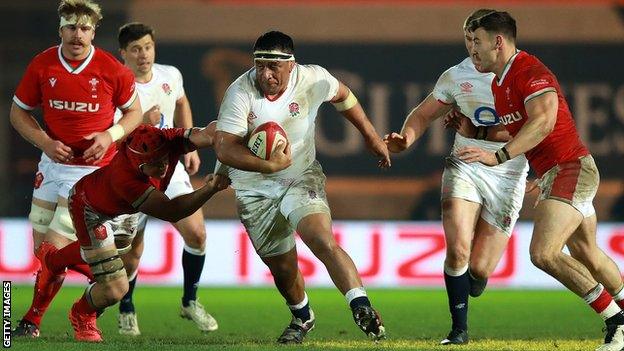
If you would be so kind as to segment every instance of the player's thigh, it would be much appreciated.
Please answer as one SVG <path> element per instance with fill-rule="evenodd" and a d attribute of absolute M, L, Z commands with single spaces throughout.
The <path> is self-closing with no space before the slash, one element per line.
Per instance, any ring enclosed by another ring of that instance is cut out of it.
<path fill-rule="evenodd" d="M 282 214 L 279 209 L 281 200 L 281 196 L 269 196 L 269 194 L 263 194 L 250 190 L 243 191 L 237 190 L 236 195 L 237 208 L 239 217 L 246 230 L 254 248 L 260 257 L 269 257 L 281 255 L 289 251 L 295 246 L 295 242 L 293 234 L 294 229 L 286 218 Z"/>
<path fill-rule="evenodd" d="M 551 255 L 561 251 L 563 247 L 570 237 L 576 230 L 582 222 L 583 218 L 582 214 L 569 204 L 558 200 L 551 199 L 547 199 L 539 202 L 535 209 L 535 217 L 533 233 L 530 246 L 531 255 L 542 254 Z"/>
<path fill-rule="evenodd" d="M 75 229 L 69 211 L 67 198 L 59 196 L 57 199 L 57 206 L 54 213 L 53 218 L 45 235 L 45 240 L 50 242 L 58 248 L 63 247 L 77 240 Z"/>
<path fill-rule="evenodd" d="M 325 182 L 326 178 L 319 163 L 315 161 L 287 190 L 281 202 L 280 207 L 281 212 L 289 221 L 292 227 L 295 228 L 306 245 L 314 251 L 329 249 L 333 249 L 336 245 L 331 226 L 331 212 L 328 203 L 325 190 Z"/>
<path fill-rule="evenodd" d="M 592 240 L 593 230 L 591 217 L 595 215 L 595 211 L 592 202 L 599 186 L 599 174 L 593 158 L 589 155 L 579 159 L 557 165 L 545 173 L 540 180 L 540 189 L 539 202 L 536 208 L 536 212 L 534 232 L 532 243 L 532 250 L 534 241 L 545 241 L 556 246 L 553 247 L 547 245 L 547 249 L 555 249 L 559 246 L 563 246 L 578 229 L 578 239 L 588 235 L 587 240 Z M 590 218 L 586 223 L 585 218 Z"/>
<path fill-rule="evenodd" d="M 485 278 L 489 277 L 496 267 L 502 256 L 507 246 L 510 237 L 500 229 L 487 222 L 482 218 L 480 218 L 476 227 L 471 254 L 470 263 L 472 273 L 480 278 Z"/>
<path fill-rule="evenodd" d="M 470 243 L 481 210 L 482 198 L 476 183 L 476 174 L 472 165 L 469 165 L 454 157 L 447 157 L 445 161 L 445 168 L 442 177 L 442 188 L 441 192 L 442 210 L 442 220 L 447 242 L 447 248 L 455 247 L 457 245 L 465 246 L 466 242 Z"/>
<path fill-rule="evenodd" d="M 304 217 L 298 222 L 297 231 L 302 240 L 315 254 L 319 254 L 325 251 L 332 251 L 338 247 L 338 245 L 333 234 L 331 226 L 331 218 L 328 213 L 322 212 L 315 212 Z"/>
<path fill-rule="evenodd" d="M 568 247 L 572 256 L 575 257 L 589 258 L 598 248 L 596 240 L 597 222 L 596 214 L 583 219 L 579 226 L 569 238 L 566 244 Z"/>
<path fill-rule="evenodd" d="M 472 240 L 474 235 L 474 231 L 481 211 L 481 204 L 459 198 L 450 197 L 442 200 L 443 226 L 445 234 L 447 257 L 468 260 Z"/>
<path fill-rule="evenodd" d="M 31 209 L 29 216 L 29 220 L 33 228 L 33 235 L 34 249 L 36 250 L 44 239 L 45 234 L 48 230 L 48 227 L 53 218 L 56 207 L 56 201 L 46 201 L 36 198 L 32 198 Z"/>

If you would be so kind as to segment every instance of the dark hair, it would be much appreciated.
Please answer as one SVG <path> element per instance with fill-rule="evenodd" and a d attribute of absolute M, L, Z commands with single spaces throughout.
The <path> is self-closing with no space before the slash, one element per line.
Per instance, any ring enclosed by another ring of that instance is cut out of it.
<path fill-rule="evenodd" d="M 468 16 L 464 22 L 463 27 L 464 30 L 469 30 L 469 27 L 473 21 L 479 18 L 492 13 L 496 12 L 496 10 L 490 9 L 478 9 L 473 12 Z"/>
<path fill-rule="evenodd" d="M 134 22 L 123 25 L 119 30 L 118 35 L 119 48 L 122 49 L 126 49 L 126 48 L 130 42 L 135 41 L 142 38 L 147 35 L 150 35 L 154 40 L 154 32 L 153 28 L 149 26 L 142 23 L 137 22 Z"/>
<path fill-rule="evenodd" d="M 293 41 L 291 37 L 279 31 L 270 31 L 261 35 L 256 41 L 253 48 L 254 51 L 259 50 L 272 50 L 276 49 L 289 54 L 294 54 L 294 45 Z"/>
<path fill-rule="evenodd" d="M 492 11 L 472 20 L 468 26 L 468 29 L 473 32 L 479 28 L 483 28 L 486 32 L 501 34 L 514 42 L 516 41 L 516 36 L 517 32 L 515 19 L 507 12 L 496 11 Z"/>

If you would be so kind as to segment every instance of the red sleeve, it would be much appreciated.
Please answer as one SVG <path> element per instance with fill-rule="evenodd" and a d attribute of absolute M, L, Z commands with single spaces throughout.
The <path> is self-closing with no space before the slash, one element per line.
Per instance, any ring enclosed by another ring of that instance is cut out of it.
<path fill-rule="evenodd" d="M 557 92 L 558 84 L 554 75 L 545 67 L 533 67 L 523 72 L 520 72 L 515 78 L 514 84 L 516 89 L 520 94 L 521 100 L 525 103 L 531 99 L 551 91 Z"/>
<path fill-rule="evenodd" d="M 13 100 L 20 108 L 27 110 L 32 110 L 41 104 L 41 90 L 39 81 L 40 77 L 37 67 L 38 66 L 35 62 L 31 62 L 27 68 L 25 73 L 20 82 L 16 90 Z"/>
<path fill-rule="evenodd" d="M 135 79 L 133 73 L 126 67 L 120 64 L 116 80 L 116 85 L 115 90 L 113 94 L 113 99 L 115 106 L 122 110 L 124 110 L 131 106 L 137 96 L 137 93 L 135 87 Z"/>
<path fill-rule="evenodd" d="M 155 190 L 155 189 L 150 183 L 142 182 L 136 179 L 131 179 L 123 182 L 123 186 L 118 186 L 113 188 L 121 190 L 117 192 L 120 197 L 134 208 L 137 209 L 142 204 L 143 204 L 151 192 Z"/>

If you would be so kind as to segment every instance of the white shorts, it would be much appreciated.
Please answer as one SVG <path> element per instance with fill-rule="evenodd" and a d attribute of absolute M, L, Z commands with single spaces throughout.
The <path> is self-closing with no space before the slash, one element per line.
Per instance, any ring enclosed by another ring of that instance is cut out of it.
<path fill-rule="evenodd" d="M 291 250 L 295 245 L 295 240 L 293 234 L 300 220 L 309 215 L 316 213 L 325 213 L 330 215 L 330 210 L 327 202 L 325 190 L 325 182 L 326 178 L 319 163 L 315 161 L 302 175 L 287 184 L 282 184 L 276 180 L 271 186 L 265 186 L 252 190 L 236 190 L 236 197 L 239 216 L 244 225 L 257 253 L 261 257 L 268 257 L 283 254 Z"/>
<path fill-rule="evenodd" d="M 83 166 L 67 165 L 54 162 L 46 155 L 42 153 L 41 159 L 38 165 L 38 171 L 36 175 L 33 193 L 33 198 L 49 202 L 57 203 L 59 196 L 67 199 L 69 195 L 69 190 L 73 187 L 76 182 L 86 175 L 91 173 L 100 167 L 90 166 Z"/>
<path fill-rule="evenodd" d="M 443 175 L 441 195 L 442 200 L 449 198 L 458 198 L 481 204 L 481 218 L 510 237 L 514 226 L 519 216 L 519 212 L 522 206 L 526 183 L 526 167 L 524 171 L 502 173 L 490 167 L 478 163 L 468 164 L 452 156 L 446 157 L 446 163 Z"/>
<path fill-rule="evenodd" d="M 175 198 L 182 195 L 188 194 L 194 191 L 194 190 L 190 181 L 190 178 L 183 165 L 180 161 L 178 161 L 170 182 L 165 192 L 166 195 L 171 199 Z M 143 232 L 147 223 L 147 215 L 143 213 L 139 213 L 139 222 L 138 231 Z"/>

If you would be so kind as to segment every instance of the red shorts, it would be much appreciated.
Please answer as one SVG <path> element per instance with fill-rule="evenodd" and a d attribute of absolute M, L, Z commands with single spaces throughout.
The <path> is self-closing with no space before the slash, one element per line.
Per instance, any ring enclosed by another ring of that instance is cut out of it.
<path fill-rule="evenodd" d="M 547 171 L 538 182 L 541 190 L 538 200 L 553 199 L 565 202 L 569 204 L 579 211 L 585 217 L 589 217 L 595 214 L 595 210 L 592 203 L 597 191 L 599 184 L 599 173 L 593 158 L 590 154 L 576 160 L 559 164 Z"/>
<path fill-rule="evenodd" d="M 69 210 L 76 232 L 77 239 L 83 249 L 88 250 L 101 248 L 115 244 L 115 236 L 123 236 L 132 239 L 136 234 L 138 224 L 139 214 L 124 214 L 113 217 L 99 213 L 92 208 L 88 203 L 84 192 L 82 189 L 82 183 L 79 182 L 70 190 L 68 202 L 69 202 Z"/>

